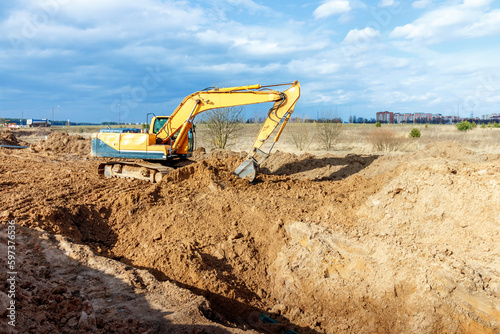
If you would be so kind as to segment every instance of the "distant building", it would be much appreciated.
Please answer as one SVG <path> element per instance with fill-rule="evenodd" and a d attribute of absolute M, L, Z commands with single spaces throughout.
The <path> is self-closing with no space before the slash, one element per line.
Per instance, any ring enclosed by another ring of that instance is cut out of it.
<path fill-rule="evenodd" d="M 418 113 L 395 113 L 386 111 L 376 113 L 376 121 L 381 123 L 396 124 L 400 124 L 404 123 L 409 124 L 422 124 L 426 123 L 435 124 L 457 124 L 464 120 L 468 120 L 470 122 L 475 122 L 478 124 L 490 122 L 495 123 L 500 123 L 500 113 L 495 113 L 484 115 L 480 117 L 475 117 L 463 118 L 457 115 L 449 115 L 445 116 L 439 113 L 437 114 L 420 112 Z"/>
<path fill-rule="evenodd" d="M 407 123 L 413 123 L 414 121 L 414 114 L 410 113 L 406 113 L 405 115 L 404 113 L 404 122 Z"/>
<path fill-rule="evenodd" d="M 423 123 L 427 120 L 426 119 L 425 113 L 415 113 L 414 116 L 414 122 L 417 123 Z"/>
<path fill-rule="evenodd" d="M 384 123 L 394 124 L 394 112 L 384 111 L 382 112 L 377 112 L 376 117 L 377 122 Z"/>
<path fill-rule="evenodd" d="M 399 113 L 395 113 L 394 115 L 394 119 L 395 123 L 399 124 L 403 122 L 404 120 L 404 114 Z"/>

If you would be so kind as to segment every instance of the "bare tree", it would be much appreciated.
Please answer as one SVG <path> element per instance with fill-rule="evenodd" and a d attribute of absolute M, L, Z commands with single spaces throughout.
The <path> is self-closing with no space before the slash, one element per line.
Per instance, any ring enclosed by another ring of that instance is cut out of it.
<path fill-rule="evenodd" d="M 230 139 L 234 138 L 236 134 L 240 129 L 243 118 L 244 107 L 227 107 L 225 108 L 221 108 L 210 110 L 204 113 L 201 118 L 201 121 L 207 125 L 207 130 L 210 141 L 213 146 L 219 148 L 226 148 L 227 145 Z"/>
<path fill-rule="evenodd" d="M 317 137 L 320 141 L 325 149 L 328 151 L 332 149 L 334 144 L 339 138 L 342 133 L 343 129 L 342 123 L 341 119 L 333 117 L 334 118 L 326 117 L 322 117 L 321 119 L 317 120 L 316 124 L 317 132 Z"/>
<path fill-rule="evenodd" d="M 292 142 L 295 147 L 301 151 L 308 149 L 312 142 L 314 138 L 309 128 L 309 124 L 301 123 L 295 123 L 293 122 L 287 126 L 287 133 L 289 133 Z"/>

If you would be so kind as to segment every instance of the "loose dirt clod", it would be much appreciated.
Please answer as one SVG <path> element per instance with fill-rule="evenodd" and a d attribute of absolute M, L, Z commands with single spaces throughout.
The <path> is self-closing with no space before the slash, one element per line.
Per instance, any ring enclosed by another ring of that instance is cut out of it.
<path fill-rule="evenodd" d="M 197 152 L 197 162 L 171 172 L 158 184 L 120 179 L 101 179 L 96 175 L 97 161 L 68 159 L 33 153 L 14 155 L 0 151 L 0 214 L 25 227 L 26 238 L 19 241 L 23 259 L 33 268 L 22 274 L 38 281 L 19 285 L 20 294 L 28 296 L 20 303 L 35 302 L 41 291 L 47 291 L 47 304 L 53 299 L 68 302 L 74 298 L 80 309 L 60 319 L 41 308 L 25 307 L 26 317 L 37 320 L 33 331 L 97 328 L 103 332 L 112 331 L 125 323 L 132 332 L 144 327 L 153 332 L 240 332 L 249 328 L 261 333 L 294 330 L 301 333 L 437 333 L 500 333 L 500 206 L 500 179 L 499 156 L 482 156 L 453 143 L 444 142 L 417 152 L 391 156 L 349 155 L 344 157 L 297 155 L 280 152 L 270 156 L 253 184 L 239 178 L 233 172 L 243 158 L 241 154 L 227 151 Z M 79 275 L 90 281 L 74 292 Z M 71 264 L 67 269 L 56 268 L 65 256 Z M 277 324 L 265 324 L 262 319 L 273 319 Z M 91 281 L 93 276 L 100 277 L 102 283 Z M 102 315 L 97 309 L 111 310 Z M 97 306 L 86 308 L 87 302 Z"/>

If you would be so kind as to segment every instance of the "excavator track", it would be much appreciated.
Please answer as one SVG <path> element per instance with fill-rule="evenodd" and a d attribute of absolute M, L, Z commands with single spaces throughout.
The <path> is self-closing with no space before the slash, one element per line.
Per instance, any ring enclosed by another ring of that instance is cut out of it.
<path fill-rule="evenodd" d="M 144 162 L 134 162 L 112 161 L 101 163 L 98 167 L 98 174 L 107 178 L 111 178 L 115 177 L 137 179 L 148 181 L 152 183 L 159 183 L 164 176 L 175 168 L 160 164 Z"/>

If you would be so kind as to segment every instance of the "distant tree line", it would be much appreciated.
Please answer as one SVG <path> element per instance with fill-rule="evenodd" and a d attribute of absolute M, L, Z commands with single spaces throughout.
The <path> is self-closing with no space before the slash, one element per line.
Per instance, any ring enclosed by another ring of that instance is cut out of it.
<path fill-rule="evenodd" d="M 374 124 L 377 122 L 375 118 L 369 118 L 371 119 L 360 117 L 356 117 L 355 115 L 351 115 L 349 119 L 349 123 L 364 124 Z"/>

